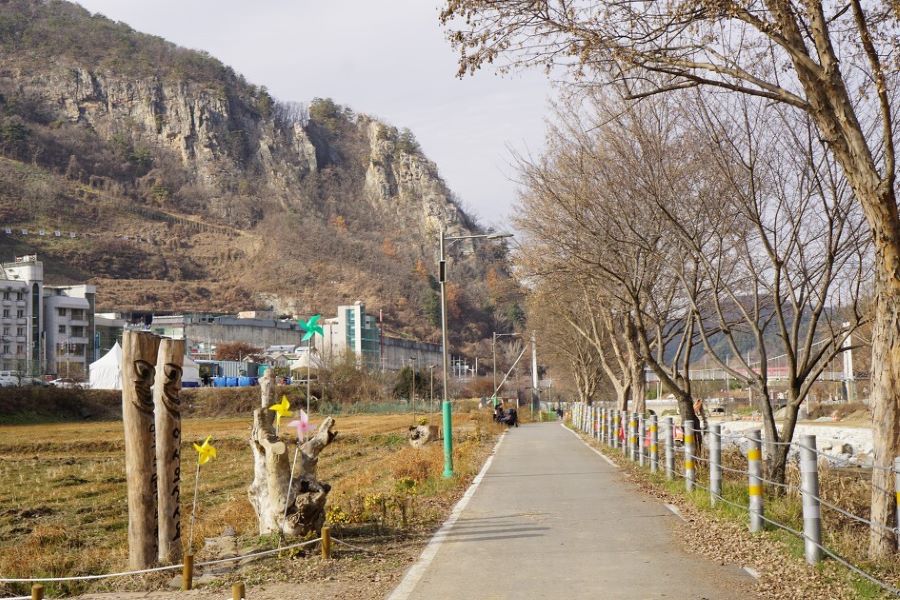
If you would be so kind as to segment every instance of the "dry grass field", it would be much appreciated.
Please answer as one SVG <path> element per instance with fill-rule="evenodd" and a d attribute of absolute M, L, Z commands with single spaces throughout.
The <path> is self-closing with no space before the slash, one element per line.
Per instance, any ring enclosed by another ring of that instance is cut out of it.
<path fill-rule="evenodd" d="M 125 570 L 127 566 L 126 531 L 127 527 L 122 430 L 121 422 L 0 426 L 0 577 L 69 576 Z M 407 444 L 404 433 L 413 420 L 410 414 L 337 417 L 338 439 L 322 453 L 319 465 L 320 478 L 334 486 L 329 499 L 329 519 L 349 537 L 356 531 L 378 531 L 384 536 L 425 535 L 438 524 L 481 466 L 500 430 L 485 413 L 456 414 L 454 431 L 457 478 L 441 478 L 443 459 L 440 441 L 418 451 Z M 184 421 L 184 471 L 193 473 L 194 452 L 189 444 L 211 434 L 219 457 L 202 468 L 198 517 L 193 544 L 199 548 L 204 537 L 218 536 L 227 525 L 236 529 L 242 548 L 271 546 L 273 541 L 257 537 L 255 516 L 245 493 L 252 476 L 248 418 L 193 419 Z M 194 485 L 193 476 L 182 483 L 183 527 L 186 536 Z M 109 583 L 53 586 L 50 591 L 66 595 L 91 590 L 110 589 Z M 0 585 L 0 596 L 24 592 L 26 588 Z M 132 589 L 141 589 L 148 581 L 131 581 Z M 313 414 L 314 424 L 322 420 Z"/>

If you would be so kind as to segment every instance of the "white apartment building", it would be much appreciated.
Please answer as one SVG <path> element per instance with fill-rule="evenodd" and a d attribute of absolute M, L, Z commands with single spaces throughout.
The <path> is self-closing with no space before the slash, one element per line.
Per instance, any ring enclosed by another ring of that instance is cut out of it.
<path fill-rule="evenodd" d="M 8 370 L 32 376 L 48 374 L 76 377 L 87 376 L 87 367 L 94 359 L 94 327 L 95 287 L 90 285 L 57 286 L 44 284 L 43 266 L 35 254 L 15 258 L 13 262 L 3 263 L 0 272 L 0 370 Z"/>
<path fill-rule="evenodd" d="M 15 258 L 14 262 L 2 264 L 0 271 L 0 365 L 1 369 L 38 375 L 42 372 L 42 357 L 41 334 L 43 330 L 43 313 L 42 308 L 43 286 L 43 266 L 34 255 Z"/>
<path fill-rule="evenodd" d="M 88 373 L 87 367 L 94 360 L 95 332 L 94 315 L 95 287 L 90 285 L 54 286 L 44 285 L 44 306 L 46 361 L 45 372 L 67 377 L 86 377 Z"/>

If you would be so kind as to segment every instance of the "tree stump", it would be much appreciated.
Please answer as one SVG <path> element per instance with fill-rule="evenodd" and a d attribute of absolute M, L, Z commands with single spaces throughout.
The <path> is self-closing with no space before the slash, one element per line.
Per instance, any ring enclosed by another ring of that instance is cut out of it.
<path fill-rule="evenodd" d="M 435 425 L 420 425 L 418 426 L 411 426 L 409 429 L 408 438 L 411 445 L 416 448 L 424 447 L 427 443 L 439 439 L 439 428 Z"/>
<path fill-rule="evenodd" d="M 274 389 L 274 379 L 271 368 L 260 380 L 261 398 L 261 407 L 254 410 L 250 443 L 254 459 L 254 479 L 248 490 L 249 499 L 257 515 L 260 534 L 282 533 L 291 536 L 304 536 L 311 532 L 319 532 L 325 520 L 325 507 L 328 494 L 331 488 L 329 484 L 318 481 L 316 473 L 319 453 L 336 438 L 337 432 L 332 431 L 335 421 L 330 416 L 321 424 L 316 434 L 300 446 L 296 472 L 291 479 L 291 463 L 293 452 L 275 429 L 275 413 L 268 408 L 275 404 Z"/>

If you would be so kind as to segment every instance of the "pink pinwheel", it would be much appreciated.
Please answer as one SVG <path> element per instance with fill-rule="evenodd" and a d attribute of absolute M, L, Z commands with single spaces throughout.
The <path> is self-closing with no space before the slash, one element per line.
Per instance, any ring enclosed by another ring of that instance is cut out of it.
<path fill-rule="evenodd" d="M 300 415 L 300 419 L 289 422 L 288 426 L 296 427 L 298 440 L 302 439 L 305 440 L 306 434 L 311 428 L 309 422 L 308 414 L 303 410 L 301 408 Z"/>

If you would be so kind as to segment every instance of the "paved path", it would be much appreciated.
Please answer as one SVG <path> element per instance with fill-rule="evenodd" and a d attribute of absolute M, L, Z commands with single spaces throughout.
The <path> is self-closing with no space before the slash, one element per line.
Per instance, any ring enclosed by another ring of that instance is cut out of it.
<path fill-rule="evenodd" d="M 722 566 L 683 552 L 672 534 L 677 518 L 658 502 L 632 489 L 614 468 L 558 423 L 527 425 L 508 432 L 482 482 L 408 597 L 417 600 L 458 599 L 639 599 L 666 598 L 684 600 L 750 598 L 751 579 L 736 566 Z"/>

